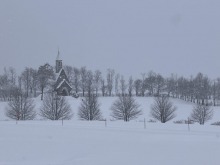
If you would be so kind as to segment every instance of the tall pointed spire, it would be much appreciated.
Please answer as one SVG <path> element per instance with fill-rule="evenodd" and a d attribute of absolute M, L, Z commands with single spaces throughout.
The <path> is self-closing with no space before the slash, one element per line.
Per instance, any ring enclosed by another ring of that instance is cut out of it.
<path fill-rule="evenodd" d="M 58 52 L 56 60 L 60 60 L 60 52 L 58 47 Z"/>
<path fill-rule="evenodd" d="M 62 68 L 62 60 L 60 58 L 60 52 L 58 47 L 58 52 L 56 60 L 56 73 L 58 73 Z"/>

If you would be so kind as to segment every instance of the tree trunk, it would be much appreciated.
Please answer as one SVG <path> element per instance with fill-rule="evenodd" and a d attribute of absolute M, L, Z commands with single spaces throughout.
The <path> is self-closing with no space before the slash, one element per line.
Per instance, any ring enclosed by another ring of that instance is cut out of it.
<path fill-rule="evenodd" d="M 41 100 L 43 100 L 43 94 L 44 88 L 42 86 L 41 91 Z"/>

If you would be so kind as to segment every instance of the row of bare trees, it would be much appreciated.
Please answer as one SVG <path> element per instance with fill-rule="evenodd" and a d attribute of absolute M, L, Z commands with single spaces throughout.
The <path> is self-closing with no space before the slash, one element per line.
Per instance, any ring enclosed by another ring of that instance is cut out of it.
<path fill-rule="evenodd" d="M 42 93 L 42 98 L 45 88 L 50 88 L 53 80 L 55 79 L 54 70 L 53 72 L 53 67 L 48 64 L 44 64 L 37 69 L 26 67 L 22 73 L 18 76 L 17 75 L 15 69 L 11 67 L 7 69 L 7 68 L 4 69 L 4 73 L 0 76 L 0 98 L 5 101 L 10 100 L 12 99 L 14 95 L 20 91 L 25 94 L 25 97 L 36 97 L 38 93 Z"/>
<path fill-rule="evenodd" d="M 86 93 L 90 93 L 91 91 L 95 91 L 96 95 L 109 96 L 129 95 L 130 96 L 160 96 L 165 94 L 171 97 L 179 98 L 184 100 L 193 102 L 198 104 L 207 105 L 212 103 L 214 106 L 218 104 L 218 100 L 220 100 L 220 78 L 213 80 L 210 79 L 206 76 L 201 73 L 199 73 L 194 77 L 187 78 L 183 77 L 179 77 L 173 74 L 169 77 L 166 78 L 161 75 L 151 71 L 147 74 L 141 74 L 141 78 L 133 79 L 132 76 L 127 80 L 121 75 L 117 73 L 112 69 L 108 69 L 104 76 L 101 71 L 98 70 L 94 72 L 83 67 L 79 69 L 69 66 L 65 66 L 64 68 L 68 74 L 68 77 L 70 80 L 74 90 L 76 93 L 81 92 L 84 97 Z"/>
<path fill-rule="evenodd" d="M 131 96 L 157 96 L 166 95 L 177 98 L 203 105 L 207 105 L 211 104 L 215 106 L 219 104 L 220 96 L 220 78 L 213 80 L 210 79 L 201 73 L 199 73 L 194 77 L 187 78 L 183 77 L 179 77 L 176 75 L 172 75 L 166 78 L 161 75 L 151 71 L 147 74 L 141 74 L 140 78 L 133 79 L 131 75 L 127 80 L 124 76 L 117 73 L 112 69 L 108 69 L 104 75 L 100 70 L 93 71 L 89 70 L 85 67 L 78 68 L 70 66 L 63 66 L 73 88 L 73 92 L 77 93 L 83 96 L 89 95 L 94 92 L 96 96 L 122 96 L 126 95 Z M 26 67 L 20 75 L 17 75 L 15 69 L 11 67 L 4 69 L 4 73 L 0 77 L 0 99 L 5 101 L 11 99 L 14 93 L 18 90 L 23 91 L 27 97 L 35 97 L 40 94 L 42 94 L 42 100 L 45 89 L 49 90 L 55 79 L 55 74 L 52 66 L 48 64 L 45 64 L 36 69 Z"/>
<path fill-rule="evenodd" d="M 65 97 L 58 96 L 53 92 L 51 92 L 46 94 L 39 111 L 38 115 L 44 118 L 44 119 L 55 120 L 67 120 L 72 118 L 73 114 L 70 106 Z M 10 101 L 8 103 L 5 110 L 5 115 L 10 118 L 16 120 L 32 120 L 36 118 L 37 114 L 37 112 L 35 108 L 35 103 L 33 99 L 26 96 L 26 93 L 23 93 L 20 91 L 15 94 L 17 95 L 13 95 L 14 98 Z"/>
<path fill-rule="evenodd" d="M 163 97 L 156 97 L 154 103 L 151 107 L 151 111 L 150 113 L 151 117 L 158 121 L 159 121 L 162 123 L 166 123 L 166 122 L 171 120 L 176 117 L 176 113 L 175 112 L 177 108 L 177 107 L 173 105 L 173 104 L 169 99 L 169 97 L 165 96 L 161 96 Z M 187 122 L 196 122 L 200 124 L 200 125 L 204 125 L 205 123 L 206 122 L 212 119 L 214 113 L 210 106 L 198 104 L 194 106 L 190 115 Z"/>
<path fill-rule="evenodd" d="M 57 96 L 54 92 L 51 92 L 46 94 L 39 111 L 39 115 L 45 119 L 54 120 L 67 120 L 71 119 L 73 115 L 70 104 L 68 102 L 65 97 L 61 96 Z M 18 92 L 11 101 L 9 101 L 8 105 L 5 110 L 6 116 L 12 119 L 17 120 L 32 120 L 36 118 L 37 114 L 35 108 L 34 100 L 28 97 L 23 93 Z M 133 97 L 125 96 L 120 96 L 113 104 L 111 108 L 112 112 L 112 117 L 116 119 L 121 120 L 128 121 L 136 118 L 143 113 L 139 108 L 139 106 Z M 102 114 L 100 109 L 100 105 L 98 101 L 98 97 L 94 94 L 90 94 L 83 98 L 80 106 L 78 111 L 78 115 L 79 119 L 84 120 L 103 120 Z"/>
<path fill-rule="evenodd" d="M 39 112 L 39 115 L 45 119 L 54 120 L 67 120 L 72 119 L 73 115 L 71 107 L 65 97 L 58 96 L 53 92 L 49 92 L 45 97 Z M 28 98 L 26 94 L 18 91 L 9 102 L 5 112 L 6 116 L 12 119 L 17 120 L 31 120 L 35 119 L 37 114 L 35 108 L 34 99 Z M 132 96 L 119 96 L 113 103 L 111 107 L 111 117 L 117 120 L 123 120 L 127 122 L 140 116 L 142 113 L 140 106 Z M 177 109 L 172 103 L 166 95 L 161 97 L 155 97 L 155 101 L 151 106 L 150 116 L 155 119 L 163 123 L 171 120 L 176 117 L 175 111 Z M 103 120 L 102 113 L 100 109 L 100 105 L 98 100 L 98 96 L 93 93 L 83 98 L 80 106 L 78 111 L 78 115 L 79 119 L 84 120 Z M 198 104 L 198 105 L 194 107 L 190 117 L 190 119 L 202 125 L 207 121 L 211 119 L 213 115 L 213 110 L 208 106 Z"/>
<path fill-rule="evenodd" d="M 110 114 L 113 119 L 119 120 L 123 120 L 126 122 L 137 118 L 144 113 L 142 111 L 140 108 L 140 105 L 136 102 L 135 98 L 131 96 L 125 96 L 121 95 L 114 101 L 110 109 L 111 110 L 111 114 Z M 176 113 L 177 107 L 173 105 L 168 96 L 155 97 L 154 103 L 151 106 L 150 116 L 154 119 L 161 122 L 161 123 L 165 123 L 175 118 L 176 117 Z M 98 103 L 98 98 L 95 94 L 91 94 L 93 95 L 87 96 L 83 99 L 80 108 L 79 106 L 78 117 L 82 120 L 103 120 L 99 102 Z M 213 110 L 208 106 L 199 104 L 194 106 L 191 113 L 189 117 L 189 120 L 193 122 L 197 122 L 202 125 L 203 125 L 213 117 Z"/>

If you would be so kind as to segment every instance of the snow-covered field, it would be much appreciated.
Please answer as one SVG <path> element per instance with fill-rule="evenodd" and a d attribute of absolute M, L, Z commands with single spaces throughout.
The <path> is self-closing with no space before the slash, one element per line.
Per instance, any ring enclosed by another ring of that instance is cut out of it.
<path fill-rule="evenodd" d="M 213 120 L 203 126 L 196 124 L 190 125 L 190 132 L 186 124 L 174 124 L 173 121 L 185 119 L 189 116 L 193 105 L 180 100 L 172 100 L 178 108 L 176 118 L 169 122 L 164 124 L 158 123 L 146 123 L 146 129 L 144 129 L 143 119 L 149 120 L 150 105 L 154 102 L 152 98 L 136 98 L 145 113 L 136 120 L 127 123 L 122 121 L 110 121 L 111 118 L 109 109 L 112 103 L 116 98 L 112 97 L 100 98 L 101 108 L 104 117 L 107 118 L 107 128 L 104 121 L 93 121 L 95 122 L 79 121 L 77 118 L 77 111 L 80 104 L 80 99 L 74 99 L 70 97 L 68 99 L 71 105 L 75 115 L 73 119 L 69 121 L 64 121 L 63 127 L 61 121 L 43 121 L 39 120 L 33 121 L 19 121 L 16 125 L 16 121 L 8 120 L 4 115 L 4 107 L 6 103 L 0 102 L 0 165 L 120 165 L 124 164 L 129 165 L 186 165 L 220 165 L 220 127 L 209 125 L 215 121 L 219 121 L 220 112 L 220 107 L 214 108 L 215 114 Z M 38 97 L 36 100 L 36 108 L 40 106 L 40 101 Z"/>

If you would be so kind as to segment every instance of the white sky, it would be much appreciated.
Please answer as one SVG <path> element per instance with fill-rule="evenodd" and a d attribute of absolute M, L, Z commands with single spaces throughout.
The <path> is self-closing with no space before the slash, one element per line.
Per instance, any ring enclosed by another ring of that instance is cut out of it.
<path fill-rule="evenodd" d="M 23 70 L 25 66 L 29 66 L 37 68 L 47 62 L 53 65 L 56 58 L 58 46 L 59 47 L 63 63 L 78 67 L 85 66 L 89 69 L 93 70 L 98 69 L 104 71 L 108 68 L 113 68 L 118 72 L 127 76 L 133 75 L 135 78 L 142 73 L 152 70 L 166 76 L 175 73 L 186 76 L 195 75 L 199 72 L 206 74 L 211 77 L 220 77 L 220 0 L 108 0 L 31 0 L 0 0 L 0 69 L 3 70 L 3 67 L 13 66 L 19 72 Z"/>

